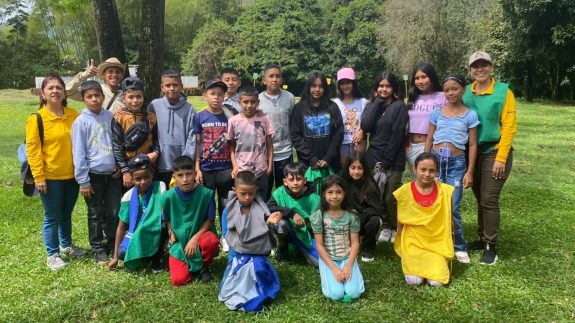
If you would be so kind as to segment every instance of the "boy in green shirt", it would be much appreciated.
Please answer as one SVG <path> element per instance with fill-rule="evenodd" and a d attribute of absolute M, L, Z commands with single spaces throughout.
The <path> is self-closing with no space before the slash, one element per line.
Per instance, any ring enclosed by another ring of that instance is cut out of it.
<path fill-rule="evenodd" d="M 274 225 L 274 234 L 278 243 L 278 250 L 277 257 L 279 262 L 285 262 L 289 260 L 289 252 L 288 243 L 292 243 L 302 253 L 309 264 L 317 268 L 318 266 L 318 256 L 314 241 L 309 219 L 310 215 L 318 209 L 320 205 L 320 197 L 316 191 L 316 185 L 311 182 L 308 183 L 305 176 L 306 166 L 300 163 L 289 163 L 283 169 L 284 174 L 283 185 L 276 189 L 267 203 L 270 212 L 274 212 L 278 211 L 282 213 L 282 219 L 278 224 Z"/>
<path fill-rule="evenodd" d="M 131 189 L 126 192 L 122 198 L 119 214 L 119 222 L 117 227 L 113 259 L 109 262 L 108 268 L 115 269 L 120 259 L 124 261 L 124 265 L 129 269 L 140 269 L 147 260 L 151 260 L 152 270 L 155 274 L 164 270 L 161 260 L 163 251 L 162 247 L 166 238 L 162 228 L 162 222 L 160 196 L 166 191 L 165 183 L 161 182 L 153 182 L 154 172 L 149 157 L 145 154 L 138 154 L 127 163 L 134 185 Z"/>
<path fill-rule="evenodd" d="M 213 191 L 195 182 L 195 161 L 187 156 L 179 156 L 172 162 L 173 177 L 177 185 L 162 197 L 162 207 L 170 239 L 168 244 L 169 252 L 169 264 L 172 286 L 181 286 L 190 282 L 193 276 L 199 277 L 202 282 L 210 282 L 213 277 L 209 267 L 219 248 L 219 240 L 215 233 L 214 221 L 215 217 L 215 203 L 213 197 Z"/>

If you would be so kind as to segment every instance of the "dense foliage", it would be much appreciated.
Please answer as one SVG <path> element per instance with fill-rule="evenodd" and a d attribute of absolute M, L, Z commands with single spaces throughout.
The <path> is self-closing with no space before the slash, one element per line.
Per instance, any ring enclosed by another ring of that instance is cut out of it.
<path fill-rule="evenodd" d="M 165 67 L 200 76 L 200 82 L 214 76 L 223 66 L 233 66 L 243 74 L 244 81 L 257 81 L 263 67 L 271 62 L 281 64 L 290 89 L 297 94 L 309 72 L 320 69 L 333 78 L 340 67 L 351 66 L 357 70 L 361 88 L 366 89 L 376 73 L 386 68 L 398 74 L 409 74 L 414 65 L 423 61 L 433 63 L 441 76 L 453 72 L 466 73 L 467 56 L 476 50 L 486 50 L 492 54 L 497 78 L 511 83 L 519 96 L 573 101 L 575 93 L 575 65 L 570 58 L 575 50 L 575 2 L 567 0 L 548 1 L 462 0 L 456 2 L 444 0 L 272 0 L 234 1 L 166 0 L 165 21 Z M 33 76 L 53 71 L 70 74 L 83 68 L 91 57 L 100 62 L 93 13 L 89 0 L 0 0 L 0 49 L 4 62 L 0 67 L 0 88 L 12 87 L 23 88 L 33 85 Z M 128 62 L 139 64 L 139 53 L 142 0 L 116 1 Z"/>

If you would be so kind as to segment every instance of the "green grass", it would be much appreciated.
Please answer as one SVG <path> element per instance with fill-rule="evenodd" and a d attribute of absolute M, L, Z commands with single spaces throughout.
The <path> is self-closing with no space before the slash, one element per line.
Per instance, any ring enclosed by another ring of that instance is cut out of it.
<path fill-rule="evenodd" d="M 399 259 L 389 245 L 380 245 L 376 252 L 376 261 L 368 264 L 360 263 L 366 285 L 366 292 L 359 301 L 346 305 L 329 301 L 322 297 L 318 271 L 300 262 L 276 266 L 283 287 L 278 298 L 260 315 L 230 312 L 217 301 L 217 287 L 225 266 L 225 256 L 218 256 L 214 265 L 216 279 L 210 284 L 195 283 L 181 288 L 171 287 L 168 273 L 153 275 L 147 272 L 130 273 L 125 270 L 111 272 L 94 264 L 91 258 L 71 262 L 67 269 L 54 273 L 48 271 L 41 234 L 42 208 L 39 198 L 25 198 L 21 192 L 16 148 L 24 139 L 24 121 L 37 107 L 37 100 L 26 91 L 2 90 L 0 94 L 0 295 L 0 321 L 264 321 L 430 321 L 573 321 L 575 316 L 575 162 L 572 155 L 575 151 L 575 107 L 519 102 L 518 111 L 519 131 L 514 144 L 515 156 L 513 170 L 501 198 L 502 212 L 501 243 L 498 249 L 500 260 L 494 268 L 478 265 L 478 253 L 472 253 L 472 264 L 468 266 L 454 264 L 453 283 L 446 288 L 410 288 L 404 283 Z M 79 199 L 73 217 L 73 237 L 78 245 L 88 249 L 86 209 L 83 201 Z M 468 240 L 474 239 L 475 221 L 475 205 L 470 191 L 466 191 L 462 207 L 465 231 Z M 197 109 L 204 106 L 196 97 L 191 99 Z"/>

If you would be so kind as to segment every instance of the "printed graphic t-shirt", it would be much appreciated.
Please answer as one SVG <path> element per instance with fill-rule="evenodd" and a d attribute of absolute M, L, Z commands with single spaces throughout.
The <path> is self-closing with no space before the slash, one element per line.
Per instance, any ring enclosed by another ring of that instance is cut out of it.
<path fill-rule="evenodd" d="M 231 168 L 230 152 L 226 137 L 228 125 L 228 120 L 224 113 L 214 114 L 205 110 L 194 115 L 193 123 L 194 129 L 193 133 L 201 135 L 200 144 L 200 163 L 202 171 L 217 171 Z"/>
<path fill-rule="evenodd" d="M 260 117 L 256 116 L 248 118 L 240 114 L 231 117 L 228 124 L 228 139 L 236 141 L 236 161 L 238 165 L 238 170 L 241 171 L 247 170 L 252 171 L 259 177 L 267 171 L 267 155 L 266 138 L 273 133 L 270 121 L 265 115 Z"/>

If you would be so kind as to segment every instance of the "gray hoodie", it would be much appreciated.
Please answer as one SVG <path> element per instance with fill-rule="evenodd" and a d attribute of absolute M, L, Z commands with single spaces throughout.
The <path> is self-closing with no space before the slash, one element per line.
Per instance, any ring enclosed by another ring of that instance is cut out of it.
<path fill-rule="evenodd" d="M 82 188 L 91 186 L 90 181 L 89 172 L 101 174 L 113 174 L 116 163 L 112 151 L 112 139 L 111 124 L 113 116 L 111 112 L 103 109 L 101 110 L 100 114 L 96 114 L 85 108 L 73 123 L 71 135 L 72 139 L 72 149 L 76 180 Z"/>
<path fill-rule="evenodd" d="M 184 155 L 188 156 L 195 160 L 195 137 L 192 133 L 193 129 L 193 117 L 196 112 L 195 108 L 191 104 L 187 102 L 187 97 L 182 94 L 179 102 L 172 106 L 165 96 L 161 98 L 153 100 L 148 107 L 148 113 L 155 113 L 157 120 L 158 139 L 160 151 L 160 156 L 158 162 L 158 168 L 159 172 L 168 172 L 172 171 L 172 163 L 175 158 Z"/>

